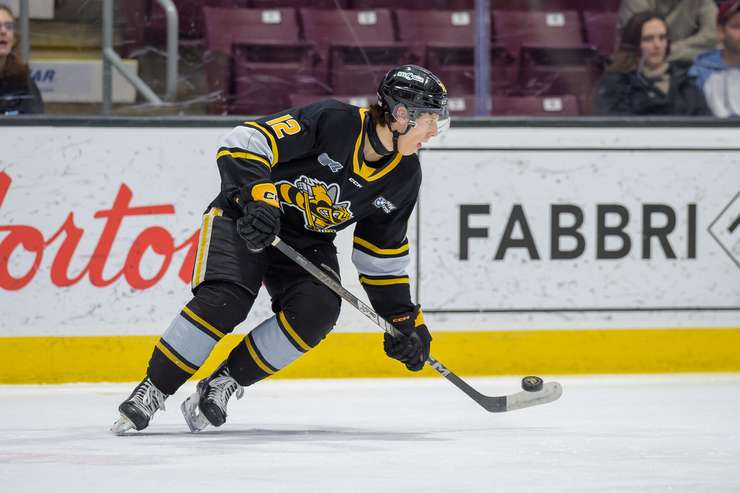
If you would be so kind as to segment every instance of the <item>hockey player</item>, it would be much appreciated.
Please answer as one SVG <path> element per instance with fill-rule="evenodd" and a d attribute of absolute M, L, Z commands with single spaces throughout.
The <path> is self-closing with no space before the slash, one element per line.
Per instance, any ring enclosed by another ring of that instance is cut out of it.
<path fill-rule="evenodd" d="M 431 338 L 419 306 L 411 301 L 408 276 L 409 246 L 406 236 L 407 221 L 417 200 L 422 175 L 417 150 L 449 124 L 446 88 L 432 72 L 414 65 L 403 65 L 388 72 L 378 87 L 378 103 L 362 109 L 330 99 L 244 123 L 231 131 L 223 140 L 216 156 L 221 179 L 221 191 L 204 214 L 191 286 L 194 295 L 170 325 L 156 345 L 148 365 L 147 376 L 119 407 L 120 417 L 111 430 L 116 433 L 146 428 L 156 410 L 202 365 L 217 342 L 245 319 L 263 283 L 271 296 L 274 315 L 250 331 L 212 375 L 197 383 L 197 391 L 180 406 L 191 431 L 199 431 L 209 424 L 217 427 L 225 423 L 228 401 L 234 394 L 241 399 L 243 389 L 279 371 L 315 346 L 327 335 L 337 321 L 341 298 L 270 245 L 277 234 L 315 264 L 339 280 L 337 255 L 333 242 L 336 232 L 355 222 L 352 259 L 373 308 L 393 324 L 402 335 L 396 338 L 385 334 L 384 351 L 412 371 L 420 371 L 429 354 Z"/>

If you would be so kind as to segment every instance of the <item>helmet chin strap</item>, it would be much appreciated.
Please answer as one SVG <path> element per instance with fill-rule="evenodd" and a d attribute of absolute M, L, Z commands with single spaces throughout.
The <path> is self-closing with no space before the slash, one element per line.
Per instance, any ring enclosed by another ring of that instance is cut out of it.
<path fill-rule="evenodd" d="M 412 125 L 410 123 L 406 125 L 406 130 L 401 133 L 396 130 L 392 130 L 391 121 L 391 117 L 389 113 L 386 113 L 386 123 L 389 129 L 391 129 L 393 138 L 393 153 L 398 153 L 398 140 L 400 136 L 407 134 L 410 130 Z"/>
<path fill-rule="evenodd" d="M 400 136 L 404 135 L 410 131 L 412 125 L 408 124 L 404 132 L 399 132 L 395 130 L 391 130 L 393 139 L 393 147 L 391 151 L 387 149 L 378 136 L 376 126 L 372 119 L 368 118 L 366 132 L 371 146 L 376 153 L 382 156 L 387 156 L 398 152 L 398 140 Z M 385 116 L 386 124 L 389 129 L 392 129 L 390 114 L 386 113 Z"/>

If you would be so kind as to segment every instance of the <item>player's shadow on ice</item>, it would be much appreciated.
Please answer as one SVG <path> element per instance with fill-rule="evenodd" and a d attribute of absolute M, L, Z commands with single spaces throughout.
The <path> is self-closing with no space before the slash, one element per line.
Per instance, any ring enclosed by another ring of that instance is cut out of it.
<path fill-rule="evenodd" d="M 198 433 L 191 433 L 187 431 L 167 432 L 141 432 L 124 435 L 128 437 L 153 437 L 182 438 L 197 441 L 208 441 L 213 440 L 222 443 L 234 440 L 242 444 L 247 443 L 255 444 L 262 443 L 294 441 L 335 441 L 339 442 L 364 441 L 398 442 L 413 441 L 442 441 L 447 440 L 437 437 L 431 437 L 427 432 L 406 432 L 395 430 L 372 430 L 334 427 L 332 428 L 277 429 L 207 429 Z"/>

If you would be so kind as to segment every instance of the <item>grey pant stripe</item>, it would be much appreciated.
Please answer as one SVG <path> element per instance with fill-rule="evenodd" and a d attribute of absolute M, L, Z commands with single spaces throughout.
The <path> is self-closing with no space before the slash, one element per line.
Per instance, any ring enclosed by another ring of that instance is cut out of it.
<path fill-rule="evenodd" d="M 274 316 L 260 323 L 251 333 L 252 339 L 256 347 L 260 353 L 270 365 L 277 369 L 283 368 L 300 357 L 303 353 L 297 350 L 279 327 L 276 316 Z"/>
<path fill-rule="evenodd" d="M 410 261 L 409 254 L 399 257 L 381 258 L 372 256 L 364 252 L 357 249 L 353 249 L 352 257 L 352 261 L 358 271 L 362 274 L 379 276 L 386 275 L 390 275 L 399 276 L 406 275 L 406 270 Z"/>
<path fill-rule="evenodd" d="M 162 337 L 174 350 L 191 363 L 200 367 L 206 359 L 217 342 L 195 326 L 189 321 L 179 314 L 170 325 Z"/>

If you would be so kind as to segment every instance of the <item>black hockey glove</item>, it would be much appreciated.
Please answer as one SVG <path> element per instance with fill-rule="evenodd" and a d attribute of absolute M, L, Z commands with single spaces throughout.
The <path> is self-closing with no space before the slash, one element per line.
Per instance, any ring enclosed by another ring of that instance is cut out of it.
<path fill-rule="evenodd" d="M 280 212 L 275 185 L 270 182 L 262 182 L 254 185 L 250 188 L 249 193 L 236 198 L 236 202 L 242 206 L 243 216 L 237 219 L 236 224 L 238 234 L 245 240 L 248 249 L 254 253 L 258 253 L 271 244 L 275 237 L 280 232 Z"/>
<path fill-rule="evenodd" d="M 384 334 L 384 349 L 387 355 L 404 363 L 409 370 L 418 371 L 422 369 L 430 353 L 430 345 L 432 338 L 426 326 L 419 306 L 417 305 L 414 311 L 391 316 L 389 321 L 401 334 L 395 337 L 387 333 Z"/>

